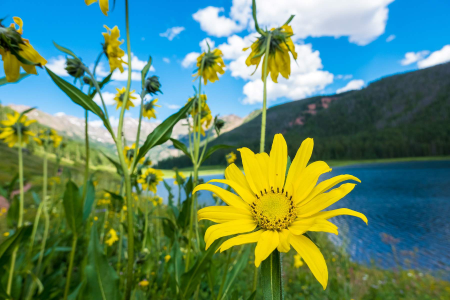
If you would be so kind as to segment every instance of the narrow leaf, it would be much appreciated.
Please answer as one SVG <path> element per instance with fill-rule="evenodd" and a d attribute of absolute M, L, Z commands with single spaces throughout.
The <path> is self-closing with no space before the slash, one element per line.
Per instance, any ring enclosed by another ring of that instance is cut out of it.
<path fill-rule="evenodd" d="M 224 149 L 235 148 L 234 146 L 225 145 L 221 144 L 222 145 L 217 145 L 213 146 L 208 149 L 207 150 L 201 162 L 202 163 L 208 158 L 216 151 L 220 149 Z"/>
<path fill-rule="evenodd" d="M 83 223 L 87 220 L 92 211 L 95 198 L 95 187 L 92 181 L 93 180 L 88 180 L 87 185 L 87 189 L 86 198 L 84 202 L 83 214 L 83 218 L 82 219 Z"/>
<path fill-rule="evenodd" d="M 190 158 L 191 158 L 191 156 L 185 144 L 184 144 L 180 141 L 176 139 L 172 138 L 169 139 L 172 141 L 174 147 L 177 149 L 181 150 L 184 154 Z"/>
<path fill-rule="evenodd" d="M 17 83 L 21 81 L 21 80 L 29 75 L 28 73 L 21 73 L 18 80 L 14 82 L 8 82 L 6 79 L 6 77 L 0 78 L 0 86 L 8 84 Z"/>
<path fill-rule="evenodd" d="M 63 198 L 63 205 L 66 217 L 67 222 L 69 226 L 74 233 L 78 231 L 78 226 L 81 222 L 80 223 L 81 218 L 80 203 L 78 188 L 73 181 L 69 181 L 66 186 Z"/>
<path fill-rule="evenodd" d="M 54 41 L 53 42 L 53 43 L 56 48 L 62 52 L 67 54 L 75 58 L 79 58 L 69 49 L 59 45 Z"/>
<path fill-rule="evenodd" d="M 142 70 L 141 73 L 142 88 L 144 91 L 145 87 L 145 79 L 152 64 L 152 58 L 150 55 L 147 63 Z"/>

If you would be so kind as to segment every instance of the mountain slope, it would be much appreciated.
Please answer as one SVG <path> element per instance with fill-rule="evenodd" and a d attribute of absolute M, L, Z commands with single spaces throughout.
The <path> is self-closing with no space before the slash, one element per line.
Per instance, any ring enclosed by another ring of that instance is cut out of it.
<path fill-rule="evenodd" d="M 267 113 L 266 152 L 270 149 L 274 134 L 281 133 L 285 136 L 289 147 L 289 155 L 293 157 L 301 143 L 307 136 L 315 139 L 314 159 L 362 159 L 441 155 L 450 155 L 450 63 L 429 68 L 383 78 L 358 91 L 353 91 L 336 95 L 315 97 L 271 107 Z M 248 147 L 255 151 L 259 150 L 261 115 L 214 140 L 211 145 L 226 144 L 238 147 Z M 205 164 L 225 164 L 225 151 L 220 151 L 211 157 Z M 183 157 L 159 163 L 159 167 L 168 167 L 173 164 L 184 166 L 188 162 Z"/>

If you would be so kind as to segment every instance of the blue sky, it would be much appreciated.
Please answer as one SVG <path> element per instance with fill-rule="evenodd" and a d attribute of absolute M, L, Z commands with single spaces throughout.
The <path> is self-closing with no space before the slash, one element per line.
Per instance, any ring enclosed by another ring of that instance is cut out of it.
<path fill-rule="evenodd" d="M 270 27 L 284 23 L 291 13 L 297 16 L 291 24 L 294 30 L 296 49 L 299 54 L 298 63 L 293 63 L 291 80 L 269 85 L 269 106 L 320 94 L 332 94 L 343 90 L 360 88 L 377 79 L 392 74 L 430 66 L 450 60 L 449 20 L 450 1 L 442 0 L 419 1 L 415 0 L 342 0 L 338 3 L 334 0 L 279 0 L 275 7 L 270 0 L 258 0 L 258 17 L 262 25 Z M 200 42 L 206 38 L 224 52 L 227 71 L 217 83 L 209 84 L 204 88 L 213 114 L 244 116 L 261 106 L 261 81 L 258 72 L 252 77 L 253 68 L 247 68 L 242 62 L 246 55 L 240 51 L 245 46 L 250 46 L 253 31 L 252 22 L 249 17 L 251 0 L 181 1 L 145 1 L 131 0 L 130 8 L 131 47 L 136 60 L 135 71 L 151 54 L 155 70 L 149 74 L 159 76 L 164 94 L 158 97 L 162 107 L 157 110 L 159 121 L 175 112 L 177 107 L 182 106 L 193 93 L 192 73 L 194 66 L 189 64 L 189 57 L 201 52 Z M 6 16 L 5 25 L 11 24 L 13 15 L 21 17 L 24 22 L 24 36 L 49 62 L 49 66 L 61 73 L 61 54 L 52 44 L 53 40 L 73 50 L 88 65 L 92 64 L 101 49 L 103 25 L 111 27 L 117 25 L 121 31 L 121 38 L 125 39 L 124 1 L 118 0 L 115 8 L 107 17 L 103 15 L 96 3 L 87 7 L 82 0 L 62 1 L 50 0 L 44 1 L 7 1 L 2 3 L 2 17 Z M 39 76 L 30 76 L 20 83 L 2 86 L 0 97 L 2 104 L 14 103 L 35 106 L 44 111 L 53 114 L 61 112 L 83 118 L 83 109 L 72 103 L 52 82 L 44 70 L 39 70 Z M 119 88 L 125 85 L 125 81 L 116 80 L 104 90 L 112 95 Z M 179 33 L 170 40 L 161 34 L 166 32 Z M 108 106 L 110 115 L 118 116 L 114 106 Z M 103 72 L 109 71 L 107 61 L 103 58 Z M 139 81 L 133 81 L 132 87 L 139 92 Z M 138 109 L 129 111 L 132 116 L 137 117 Z M 0 78 L 5 74 L 0 67 Z"/>

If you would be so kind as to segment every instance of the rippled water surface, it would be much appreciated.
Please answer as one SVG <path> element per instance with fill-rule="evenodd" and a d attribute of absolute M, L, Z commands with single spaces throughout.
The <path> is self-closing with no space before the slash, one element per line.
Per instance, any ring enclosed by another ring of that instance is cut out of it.
<path fill-rule="evenodd" d="M 332 206 L 332 209 L 344 207 L 364 213 L 369 218 L 369 227 L 360 219 L 348 216 L 339 216 L 331 220 L 338 225 L 340 233 L 338 237 L 330 235 L 332 240 L 339 244 L 344 242 L 354 260 L 367 263 L 373 262 L 384 267 L 392 267 L 398 263 L 405 267 L 443 271 L 450 272 L 450 161 L 431 161 L 429 162 L 415 162 L 368 164 L 334 168 L 332 172 L 321 177 L 322 180 L 341 174 L 351 174 L 357 177 L 362 181 L 349 195 Z M 198 201 L 211 206 L 214 202 L 210 192 L 202 192 Z M 157 191 L 167 200 L 167 193 L 162 185 Z M 223 177 L 222 175 L 204 176 L 205 181 Z M 168 181 L 173 185 L 173 180 Z"/>

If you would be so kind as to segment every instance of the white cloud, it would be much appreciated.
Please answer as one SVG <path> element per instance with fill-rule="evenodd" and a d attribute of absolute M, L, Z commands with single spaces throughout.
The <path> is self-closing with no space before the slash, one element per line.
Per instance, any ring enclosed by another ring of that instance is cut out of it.
<path fill-rule="evenodd" d="M 106 92 L 102 92 L 103 99 L 105 103 L 105 105 L 109 106 L 111 105 L 115 106 L 118 104 L 117 103 L 114 99 L 114 98 L 116 95 L 116 93 Z M 132 99 L 133 104 L 137 107 L 140 103 L 140 97 L 137 93 L 133 93 L 132 96 L 136 97 L 136 99 Z M 101 99 L 99 94 L 97 93 L 94 98 L 94 102 L 98 104 L 100 107 L 102 104 Z"/>
<path fill-rule="evenodd" d="M 209 38 L 205 38 L 199 43 L 200 49 L 201 47 L 202 52 L 204 52 L 208 51 L 208 43 L 209 45 L 209 46 L 212 50 L 215 46 L 215 42 L 213 41 Z"/>
<path fill-rule="evenodd" d="M 309 37 L 331 36 L 336 37 L 347 36 L 350 42 L 360 45 L 365 45 L 371 42 L 384 33 L 389 11 L 387 6 L 395 0 L 372 0 L 368 1 L 354 0 L 339 1 L 333 0 L 304 0 L 300 1 L 284 0 L 278 0 L 275 5 L 273 0 L 260 0 L 257 4 L 257 11 L 258 19 L 261 28 L 277 27 L 284 23 L 291 15 L 296 15 L 291 24 L 295 34 L 294 39 L 302 39 Z M 251 0 L 233 0 L 229 18 L 218 15 L 225 9 L 209 6 L 196 12 L 193 16 L 200 24 L 201 29 L 210 35 L 220 37 L 228 36 L 243 30 L 253 23 L 251 19 Z"/>
<path fill-rule="evenodd" d="M 59 117 L 67 115 L 63 112 L 58 112 L 54 114 L 54 115 L 58 117 Z"/>
<path fill-rule="evenodd" d="M 354 75 L 349 74 L 345 75 L 340 74 L 336 76 L 336 79 L 344 80 L 348 80 L 354 77 L 352 76 Z"/>
<path fill-rule="evenodd" d="M 192 66 L 196 61 L 200 53 L 196 52 L 192 52 L 187 54 L 181 63 L 181 64 L 184 68 L 188 68 Z"/>
<path fill-rule="evenodd" d="M 338 94 L 349 91 L 354 90 L 359 90 L 363 88 L 364 84 L 364 80 L 356 79 L 349 82 L 348 83 L 345 87 L 341 88 L 336 91 L 336 94 Z"/>
<path fill-rule="evenodd" d="M 387 43 L 388 41 L 388 43 L 394 40 L 396 37 L 396 36 L 392 34 L 388 36 L 386 40 Z"/>
<path fill-rule="evenodd" d="M 169 64 L 170 63 L 170 59 L 165 57 L 163 59 L 164 62 Z"/>
<path fill-rule="evenodd" d="M 427 58 L 422 60 L 418 62 L 418 66 L 420 69 L 429 67 L 440 64 L 445 63 L 450 61 L 450 45 L 446 45 L 440 50 L 434 52 L 430 54 Z"/>
<path fill-rule="evenodd" d="M 50 58 L 48 64 L 45 66 L 47 67 L 56 74 L 60 76 L 69 76 L 69 75 L 65 69 L 66 58 L 62 56 L 58 56 L 58 57 L 55 58 L 55 57 Z"/>
<path fill-rule="evenodd" d="M 172 104 L 166 104 L 168 103 L 164 104 L 170 109 L 172 110 L 176 110 L 181 108 L 181 107 L 180 105 Z"/>
<path fill-rule="evenodd" d="M 401 65 L 406 66 L 424 59 L 430 52 L 431 51 L 423 50 L 425 51 L 414 52 L 410 52 L 406 53 L 404 59 L 403 59 L 400 61 Z"/>
<path fill-rule="evenodd" d="M 132 70 L 141 71 L 147 63 L 147 61 L 140 60 L 139 58 L 132 53 L 131 54 L 132 58 L 131 62 L 132 66 Z M 128 55 L 126 54 L 121 58 L 126 62 L 128 62 Z M 155 70 L 152 64 L 150 71 L 155 71 Z M 127 67 L 126 65 L 125 67 Z"/>
<path fill-rule="evenodd" d="M 171 41 L 178 35 L 183 31 L 185 30 L 185 28 L 180 26 L 175 26 L 177 27 L 173 27 L 168 29 L 163 33 L 160 33 L 161 38 L 162 37 L 166 37 L 169 41 Z"/>

